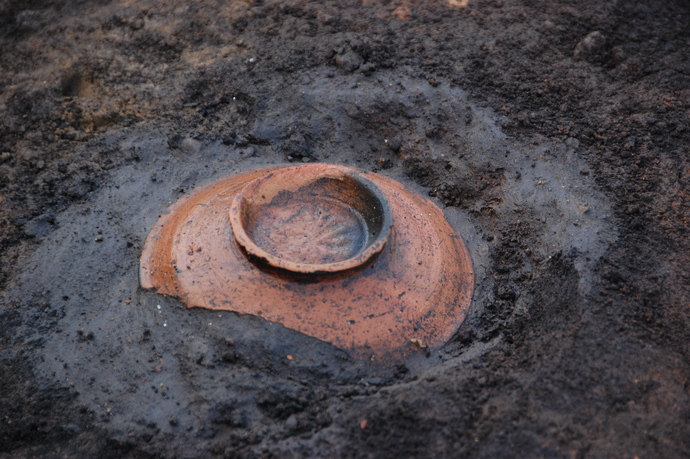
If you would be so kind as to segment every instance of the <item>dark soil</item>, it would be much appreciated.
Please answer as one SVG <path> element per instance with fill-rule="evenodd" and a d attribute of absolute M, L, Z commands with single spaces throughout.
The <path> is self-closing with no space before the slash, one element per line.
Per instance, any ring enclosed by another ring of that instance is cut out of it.
<path fill-rule="evenodd" d="M 126 2 L 0 0 L 0 457 L 689 457 L 690 445 L 690 2 L 477 0 L 437 2 L 353 1 L 154 1 Z M 144 239 L 160 214 L 185 192 L 230 173 L 273 164 L 311 161 L 338 162 L 387 175 L 436 200 L 468 243 L 477 276 L 476 294 L 467 320 L 446 347 L 416 354 L 394 368 L 356 359 L 330 345 L 254 317 L 195 309 L 138 287 L 137 268 Z"/>

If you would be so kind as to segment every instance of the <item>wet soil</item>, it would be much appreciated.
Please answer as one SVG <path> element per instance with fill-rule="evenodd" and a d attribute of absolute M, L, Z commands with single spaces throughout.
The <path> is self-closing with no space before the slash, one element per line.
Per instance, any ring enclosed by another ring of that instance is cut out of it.
<path fill-rule="evenodd" d="M 441 2 L 350 1 L 126 2 L 0 1 L 0 457 L 690 457 L 690 113 L 690 2 L 560 1 L 453 0 Z M 275 164 L 316 161 L 344 164 L 390 176 L 435 201 L 468 244 L 476 275 L 476 292 L 467 320 L 443 348 L 418 351 L 398 366 L 386 368 L 257 317 L 186 308 L 177 300 L 140 289 L 137 270 L 144 239 L 160 214 L 186 192 L 229 174 Z"/>

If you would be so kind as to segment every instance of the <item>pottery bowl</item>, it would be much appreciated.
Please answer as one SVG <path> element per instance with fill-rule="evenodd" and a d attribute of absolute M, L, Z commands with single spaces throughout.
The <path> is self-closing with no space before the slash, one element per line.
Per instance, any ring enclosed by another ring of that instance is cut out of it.
<path fill-rule="evenodd" d="M 332 273 L 344 271 L 361 266 L 382 250 L 389 235 L 392 223 L 392 214 L 387 198 L 372 181 L 350 168 L 320 164 L 308 167 L 300 166 L 275 170 L 247 184 L 235 198 L 230 209 L 230 223 L 236 241 L 248 255 L 266 263 L 272 267 L 298 273 Z"/>

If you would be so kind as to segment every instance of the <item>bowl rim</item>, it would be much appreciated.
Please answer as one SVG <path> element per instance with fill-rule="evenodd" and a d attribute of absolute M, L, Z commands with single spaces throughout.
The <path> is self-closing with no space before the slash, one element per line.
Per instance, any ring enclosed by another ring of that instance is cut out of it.
<path fill-rule="evenodd" d="M 229 210 L 230 225 L 236 242 L 250 256 L 262 260 L 271 267 L 302 274 L 335 273 L 349 270 L 360 267 L 382 251 L 387 241 L 393 225 L 393 217 L 390 204 L 384 193 L 370 180 L 351 168 L 344 166 L 319 163 L 295 166 L 273 170 L 262 176 L 246 184 L 234 198 Z M 329 263 L 308 263 L 295 261 L 271 254 L 256 244 L 246 231 L 242 209 L 246 202 L 262 187 L 269 190 L 261 196 L 262 200 L 268 202 L 281 191 L 295 191 L 309 185 L 322 178 L 331 178 L 340 180 L 349 179 L 357 182 L 380 202 L 382 219 L 381 229 L 374 239 L 362 250 L 353 256 L 343 260 Z"/>

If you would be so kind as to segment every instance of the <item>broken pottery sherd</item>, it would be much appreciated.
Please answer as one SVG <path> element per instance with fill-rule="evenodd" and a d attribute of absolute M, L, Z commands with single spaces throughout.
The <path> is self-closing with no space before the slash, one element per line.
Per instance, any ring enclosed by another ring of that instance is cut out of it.
<path fill-rule="evenodd" d="M 189 306 L 257 315 L 350 351 L 358 357 L 394 362 L 420 347 L 437 347 L 449 339 L 464 319 L 472 297 L 474 282 L 471 260 L 462 239 L 451 229 L 437 205 L 405 189 L 400 183 L 374 173 L 360 173 L 348 167 L 324 164 L 265 169 L 227 177 L 192 192 L 172 206 L 169 213 L 161 217 L 149 235 L 141 257 L 140 274 L 142 287 L 179 298 Z"/>

